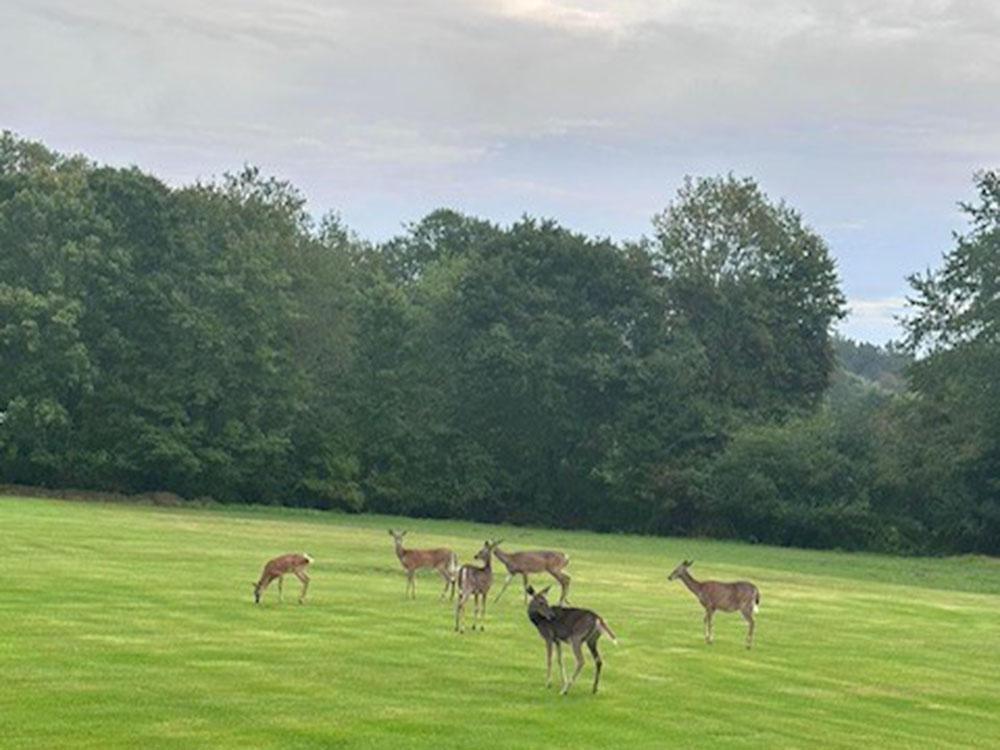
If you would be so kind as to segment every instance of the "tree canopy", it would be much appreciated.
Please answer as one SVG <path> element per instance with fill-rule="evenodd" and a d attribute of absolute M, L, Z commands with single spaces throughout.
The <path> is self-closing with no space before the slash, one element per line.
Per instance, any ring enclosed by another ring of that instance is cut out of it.
<path fill-rule="evenodd" d="M 334 213 L 314 222 L 296 188 L 250 168 L 211 182 L 173 188 L 137 169 L 113 169 L 5 134 L 0 139 L 0 475 L 6 482 L 127 492 L 161 491 L 231 502 L 261 502 L 666 534 L 705 534 L 784 544 L 915 551 L 998 550 L 1000 447 L 997 263 L 1000 256 L 1000 182 L 994 172 L 978 176 L 979 202 L 965 207 L 971 224 L 939 270 L 913 277 L 915 314 L 909 319 L 906 347 L 877 348 L 832 337 L 845 304 L 828 247 L 793 208 L 769 199 L 753 179 L 730 176 L 690 179 L 653 223 L 654 236 L 627 244 L 578 234 L 552 221 L 526 217 L 506 227 L 448 209 L 436 210 L 380 245 L 356 237 Z"/>

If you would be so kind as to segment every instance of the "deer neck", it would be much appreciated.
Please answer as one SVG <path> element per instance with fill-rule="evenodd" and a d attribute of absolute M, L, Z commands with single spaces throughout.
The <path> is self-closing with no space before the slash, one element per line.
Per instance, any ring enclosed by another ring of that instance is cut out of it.
<path fill-rule="evenodd" d="M 512 563 L 511 558 L 509 554 L 502 551 L 498 547 L 493 549 L 492 553 L 510 570 L 512 570 Z"/>
<path fill-rule="evenodd" d="M 399 560 L 402 562 L 405 556 L 405 551 L 402 544 L 401 540 L 395 539 L 395 551 Z"/>
<path fill-rule="evenodd" d="M 699 596 L 702 588 L 702 584 L 693 578 L 688 571 L 683 571 L 679 577 L 685 585 L 694 595 Z"/>

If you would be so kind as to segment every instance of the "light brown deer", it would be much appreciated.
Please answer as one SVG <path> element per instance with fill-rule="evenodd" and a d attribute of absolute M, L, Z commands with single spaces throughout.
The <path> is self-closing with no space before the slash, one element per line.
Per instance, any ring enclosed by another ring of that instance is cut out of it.
<path fill-rule="evenodd" d="M 279 601 L 283 601 L 283 576 L 289 573 L 293 574 L 302 582 L 303 587 L 298 600 L 301 605 L 304 601 L 310 580 L 305 571 L 314 560 L 307 554 L 291 553 L 269 560 L 265 565 L 259 581 L 254 584 L 254 599 L 256 604 L 260 603 L 263 594 L 267 587 L 276 579 L 278 580 L 279 596 Z"/>
<path fill-rule="evenodd" d="M 752 646 L 755 627 L 754 615 L 759 611 L 760 595 L 756 585 L 746 581 L 727 583 L 712 581 L 699 582 L 692 577 L 688 570 L 694 561 L 684 561 L 669 574 L 668 580 L 680 579 L 697 598 L 705 610 L 704 622 L 706 643 L 711 644 L 713 640 L 713 616 L 716 611 L 730 612 L 739 611 L 748 624 L 748 630 L 746 646 L 749 650 Z"/>
<path fill-rule="evenodd" d="M 605 621 L 596 613 L 590 610 L 576 608 L 550 607 L 545 596 L 550 586 L 537 593 L 530 586 L 525 589 L 531 597 L 527 612 L 529 618 L 545 641 L 547 666 L 546 687 L 551 687 L 552 655 L 554 645 L 557 652 L 562 682 L 561 694 L 565 695 L 575 682 L 585 664 L 581 644 L 586 643 L 595 661 L 595 676 L 592 692 L 597 693 L 603 663 L 596 644 L 601 634 L 606 634 L 617 646 L 617 638 Z M 572 677 L 567 681 L 561 650 L 561 642 L 568 642 L 572 647 L 576 662 L 576 669 Z"/>
<path fill-rule="evenodd" d="M 475 554 L 475 559 L 481 560 L 484 564 L 482 568 L 472 565 L 464 565 L 459 569 L 458 578 L 459 597 L 456 606 L 456 614 L 455 627 L 456 632 L 464 632 L 464 608 L 468 598 L 472 595 L 474 602 L 474 612 L 472 629 L 475 630 L 478 620 L 481 631 L 485 629 L 482 622 L 485 618 L 487 596 L 493 580 L 492 567 L 492 552 L 501 541 L 491 542 L 487 540 L 479 552 Z"/>
<path fill-rule="evenodd" d="M 559 583 L 561 587 L 560 605 L 568 602 L 568 589 L 571 581 L 570 577 L 562 571 L 569 562 L 568 556 L 560 552 L 543 550 L 506 553 L 498 547 L 494 551 L 497 558 L 506 566 L 508 574 L 502 588 L 496 597 L 495 602 L 499 600 L 515 575 L 522 575 L 525 594 L 525 603 L 527 603 L 528 574 L 546 572 L 553 576 Z"/>
<path fill-rule="evenodd" d="M 389 534 L 394 538 L 396 554 L 407 575 L 406 593 L 415 599 L 415 572 L 420 569 L 427 568 L 436 570 L 444 579 L 445 585 L 439 599 L 443 599 L 445 594 L 450 591 L 450 599 L 454 599 L 458 564 L 457 555 L 451 550 L 446 548 L 424 549 L 404 549 L 403 544 L 403 539 L 407 532 L 396 532 L 389 528 Z"/>

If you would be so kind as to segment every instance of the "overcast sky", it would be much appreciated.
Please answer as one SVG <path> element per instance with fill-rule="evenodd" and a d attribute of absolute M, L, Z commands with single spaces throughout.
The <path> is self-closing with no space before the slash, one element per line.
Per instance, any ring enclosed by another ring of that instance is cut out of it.
<path fill-rule="evenodd" d="M 452 0 L 162 0 L 0 0 L 0 128 L 114 165 L 137 165 L 175 184 L 218 175 L 250 162 L 301 187 L 316 214 L 335 209 L 362 237 L 382 239 L 441 205 L 506 223 L 526 213 L 554 218 L 576 230 L 623 239 L 650 233 L 650 216 L 668 204 L 686 174 L 736 173 L 755 177 L 772 198 L 785 198 L 831 244 L 853 312 L 842 331 L 878 343 L 898 334 L 892 318 L 904 301 L 907 274 L 936 265 L 965 223 L 955 204 L 972 198 L 972 172 L 1000 165 L 1000 2 L 916 0 Z"/>

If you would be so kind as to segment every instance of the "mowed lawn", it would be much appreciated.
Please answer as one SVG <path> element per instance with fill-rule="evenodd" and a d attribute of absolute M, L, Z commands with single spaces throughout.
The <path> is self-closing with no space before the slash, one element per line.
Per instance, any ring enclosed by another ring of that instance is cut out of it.
<path fill-rule="evenodd" d="M 984 558 L 914 559 L 791 550 L 695 540 L 647 538 L 260 508 L 180 508 L 4 498 L 0 508 L 0 746 L 5 748 L 124 747 L 298 748 L 303 747 L 596 747 L 927 748 L 1000 747 L 1000 562 Z M 454 607 L 438 601 L 440 580 L 430 572 L 419 575 L 416 601 L 404 600 L 404 580 L 386 528 L 406 527 L 412 546 L 451 545 L 468 562 L 486 537 L 504 536 L 508 549 L 550 547 L 569 553 L 573 604 L 598 610 L 620 637 L 619 647 L 601 639 L 605 668 L 600 694 L 591 696 L 592 662 L 567 698 L 544 688 L 544 645 L 527 619 L 519 590 L 513 584 L 499 604 L 489 606 L 485 633 L 454 634 Z M 696 559 L 692 572 L 702 578 L 753 580 L 762 592 L 755 650 L 744 649 L 745 625 L 737 615 L 717 615 L 715 645 L 702 641 L 702 610 L 691 593 L 665 575 L 684 556 Z M 307 605 L 296 605 L 297 581 L 288 578 L 282 605 L 273 586 L 261 607 L 252 606 L 251 583 L 268 557 L 301 549 L 316 557 Z"/>

